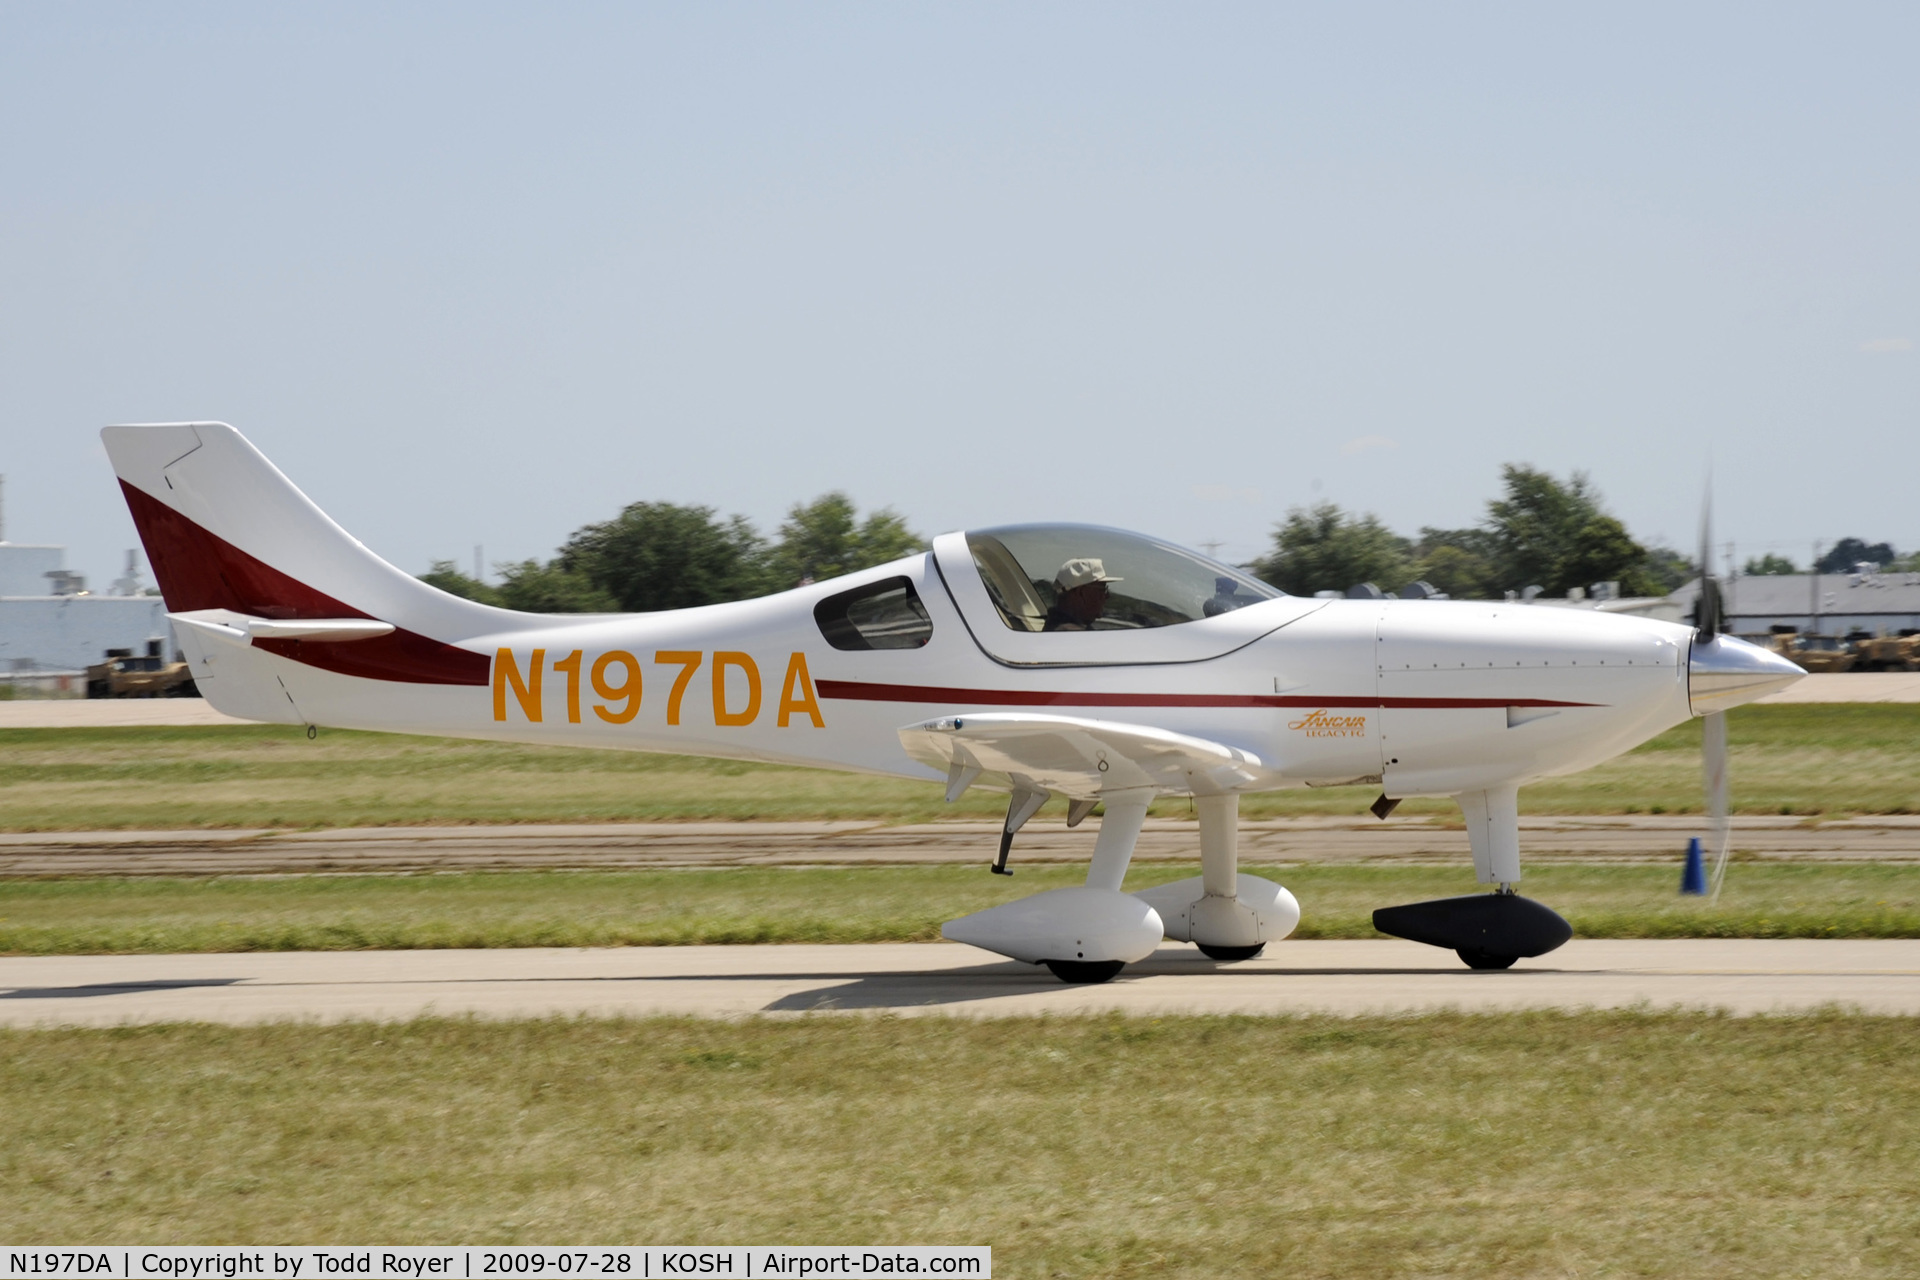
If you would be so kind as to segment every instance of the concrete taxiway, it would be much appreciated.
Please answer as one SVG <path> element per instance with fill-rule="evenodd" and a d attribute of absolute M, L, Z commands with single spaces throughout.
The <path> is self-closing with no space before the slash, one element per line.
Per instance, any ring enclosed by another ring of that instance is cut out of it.
<path fill-rule="evenodd" d="M 1257 961 L 1217 966 L 1189 947 L 1170 945 L 1106 985 L 1068 987 L 1041 970 L 956 944 L 557 949 L 0 958 L 0 1026 L 111 1025 L 173 1021 L 236 1023 L 405 1019 L 426 1014 L 498 1017 L 672 1014 L 711 1017 L 821 1013 L 942 1014 L 979 1017 L 1112 1012 L 1146 1015 L 1193 1014 L 1383 1013 L 1641 1007 L 1726 1010 L 1738 1014 L 1801 1012 L 1831 1006 L 1879 1014 L 1920 1015 L 1920 940 L 1580 940 L 1507 972 L 1473 972 L 1432 947 L 1389 941 L 1283 941 Z"/>

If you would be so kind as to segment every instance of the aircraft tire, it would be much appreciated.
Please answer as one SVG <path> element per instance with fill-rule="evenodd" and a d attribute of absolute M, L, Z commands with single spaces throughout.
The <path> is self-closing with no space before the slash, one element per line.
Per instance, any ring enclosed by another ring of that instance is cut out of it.
<path fill-rule="evenodd" d="M 1216 946 L 1202 943 L 1197 945 L 1202 953 L 1213 960 L 1224 962 L 1242 961 L 1257 958 L 1264 950 L 1264 943 L 1247 946 Z"/>
<path fill-rule="evenodd" d="M 1456 950 L 1457 955 L 1470 969 L 1490 971 L 1505 970 L 1511 968 L 1517 961 L 1519 957 L 1490 954 L 1486 952 L 1461 948 Z"/>
<path fill-rule="evenodd" d="M 1050 961 L 1044 961 L 1047 968 L 1062 982 L 1072 984 L 1098 984 L 1108 981 L 1120 973 L 1125 966 L 1125 961 Z"/>

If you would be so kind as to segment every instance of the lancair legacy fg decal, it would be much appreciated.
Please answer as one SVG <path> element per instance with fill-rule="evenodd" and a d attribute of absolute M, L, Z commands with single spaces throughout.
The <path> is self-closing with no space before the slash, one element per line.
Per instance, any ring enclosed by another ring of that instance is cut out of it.
<path fill-rule="evenodd" d="M 730 757 L 928 779 L 954 800 L 974 786 L 1010 795 L 995 871 L 1004 871 L 1014 833 L 1052 797 L 1065 799 L 1070 827 L 1103 805 L 1086 885 L 1042 893 L 947 923 L 945 936 L 1048 968 L 1067 981 L 1103 981 L 1172 938 L 1220 960 L 1247 959 L 1297 925 L 1300 907 L 1282 886 L 1237 871 L 1238 798 L 1249 792 L 1324 785 L 1375 785 L 1380 816 L 1405 796 L 1453 796 L 1466 816 L 1478 880 L 1493 892 L 1380 910 L 1381 929 L 1457 951 L 1475 967 L 1503 967 L 1558 946 L 1571 932 L 1556 912 L 1512 892 L 1521 877 L 1517 792 L 1529 780 L 1589 768 L 1694 715 L 1717 715 L 1800 678 L 1798 666 L 1719 632 L 1717 609 L 1692 627 L 1590 611 L 1489 603 L 1289 597 L 1231 567 L 1155 538 L 1095 526 L 1037 524 L 941 534 L 926 553 L 761 599 L 653 614 L 548 616 L 505 611 L 442 593 L 383 561 L 330 520 L 231 426 L 198 423 L 108 427 L 102 434 L 199 688 L 217 710 L 257 721 Z M 1191 796 L 1198 816 L 1202 876 L 1130 895 L 1122 884 L 1151 800 Z"/>

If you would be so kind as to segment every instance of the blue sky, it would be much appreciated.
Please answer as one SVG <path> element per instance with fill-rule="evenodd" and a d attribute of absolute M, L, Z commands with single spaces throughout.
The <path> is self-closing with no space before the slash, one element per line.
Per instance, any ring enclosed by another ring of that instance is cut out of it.
<path fill-rule="evenodd" d="M 575 528 L 639 499 L 706 503 L 772 528 L 789 504 L 835 487 L 902 512 L 923 532 L 1023 519 L 1092 519 L 1252 557 L 1288 507 L 1326 498 L 1407 531 L 1476 521 L 1506 460 L 1589 473 L 1635 534 L 1691 548 L 1710 454 L 1720 534 L 1751 555 L 1849 534 L 1920 548 L 1920 145 L 1920 8 L 1871 5 L 469 5 L 7 5 L 0 12 L 0 446 L 9 538 L 68 543 L 71 563 L 104 584 L 134 537 L 96 440 L 105 422 L 219 418 L 240 428 L 348 529 L 401 566 L 545 556 Z"/>

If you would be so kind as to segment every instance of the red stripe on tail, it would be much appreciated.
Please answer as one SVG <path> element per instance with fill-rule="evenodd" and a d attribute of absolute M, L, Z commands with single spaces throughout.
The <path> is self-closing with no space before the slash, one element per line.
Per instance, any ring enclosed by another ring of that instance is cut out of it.
<path fill-rule="evenodd" d="M 326 618 L 370 618 L 368 614 L 311 587 L 253 557 L 123 479 L 121 486 L 169 612 L 226 609 L 256 617 L 279 619 Z M 489 685 L 491 658 L 402 629 L 379 638 L 346 642 L 274 639 L 256 640 L 256 647 L 302 663 L 349 676 L 397 682 L 473 686 Z"/>

